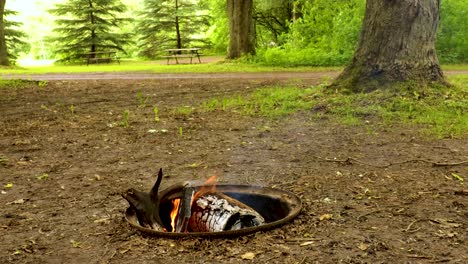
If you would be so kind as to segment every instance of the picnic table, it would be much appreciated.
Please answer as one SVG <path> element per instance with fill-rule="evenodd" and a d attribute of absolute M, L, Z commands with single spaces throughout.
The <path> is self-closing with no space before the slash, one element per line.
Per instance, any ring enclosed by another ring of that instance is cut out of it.
<path fill-rule="evenodd" d="M 97 63 L 95 64 L 102 62 L 109 63 L 114 60 L 118 62 L 120 65 L 120 61 L 119 59 L 116 55 L 116 52 L 114 51 L 96 51 L 98 52 L 93 52 L 85 53 L 84 56 L 85 56 L 87 61 L 87 65 L 89 65 L 91 63 Z"/>
<path fill-rule="evenodd" d="M 199 51 L 202 49 L 198 48 L 182 48 L 180 49 L 165 49 L 168 53 L 168 55 L 163 57 L 167 58 L 167 64 L 169 64 L 170 60 L 173 59 L 176 61 L 176 64 L 179 64 L 179 59 L 182 58 L 190 58 L 190 63 L 191 65 L 193 61 L 193 58 L 197 58 L 200 64 L 201 62 L 200 56 L 202 55 Z"/>

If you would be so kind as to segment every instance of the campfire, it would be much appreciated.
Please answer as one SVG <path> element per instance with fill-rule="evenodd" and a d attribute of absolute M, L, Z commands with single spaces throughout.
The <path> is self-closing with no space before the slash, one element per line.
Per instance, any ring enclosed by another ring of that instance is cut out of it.
<path fill-rule="evenodd" d="M 239 235 L 269 229 L 282 224 L 290 220 L 300 212 L 301 204 L 299 198 L 290 192 L 264 187 L 244 185 L 217 185 L 215 176 L 211 177 L 203 185 L 198 185 L 192 181 L 174 185 L 160 192 L 158 191 L 162 178 L 162 169 L 160 169 L 157 180 L 151 191 L 147 193 L 132 189 L 128 190 L 121 195 L 131 204 L 126 213 L 126 219 L 133 226 L 147 233 L 163 236 L 194 236 Z"/>

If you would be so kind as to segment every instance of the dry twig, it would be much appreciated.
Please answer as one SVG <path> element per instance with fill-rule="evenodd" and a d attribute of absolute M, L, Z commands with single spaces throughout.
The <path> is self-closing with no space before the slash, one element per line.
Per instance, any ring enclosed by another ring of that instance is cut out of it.
<path fill-rule="evenodd" d="M 414 159 L 398 162 L 393 163 L 389 163 L 385 165 L 380 165 L 368 163 L 352 157 L 349 157 L 343 160 L 325 158 L 324 160 L 328 162 L 335 162 L 339 163 L 352 164 L 353 162 L 368 166 L 380 168 L 386 168 L 391 166 L 403 164 L 413 162 L 421 162 L 428 163 L 432 164 L 432 166 L 440 167 L 445 166 L 457 166 L 461 165 L 468 164 L 468 159 L 467 161 L 463 161 L 451 163 L 443 163 L 435 162 L 423 159 Z"/>

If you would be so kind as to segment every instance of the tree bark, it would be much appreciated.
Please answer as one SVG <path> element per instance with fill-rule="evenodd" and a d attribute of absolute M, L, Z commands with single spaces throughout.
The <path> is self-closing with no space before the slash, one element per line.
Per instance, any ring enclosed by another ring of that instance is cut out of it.
<path fill-rule="evenodd" d="M 350 64 L 337 79 L 332 87 L 336 89 L 342 89 L 354 92 L 366 92 L 378 89 L 384 89 L 394 86 L 399 83 L 409 82 L 419 86 L 424 86 L 436 83 L 446 84 L 436 53 L 435 46 L 436 33 L 439 21 L 440 0 L 367 0 L 365 17 L 358 47 Z"/>
<path fill-rule="evenodd" d="M 244 55 L 249 54 L 255 54 L 255 48 L 254 41 L 255 37 L 254 30 L 252 15 L 253 11 L 253 0 L 227 0 L 227 8 L 229 20 L 230 38 L 228 55 L 228 59 L 232 59 L 239 58 Z"/>
<path fill-rule="evenodd" d="M 6 0 L 0 0 L 0 65 L 7 66 L 10 64 L 9 62 L 5 36 L 5 29 L 4 16 L 5 4 Z"/>
<path fill-rule="evenodd" d="M 176 34 L 177 48 L 180 49 L 182 48 L 182 43 L 180 30 L 179 17 L 180 16 L 176 15 L 175 20 Z M 179 7 L 178 0 L 176 0 L 175 3 L 175 9 L 177 15 L 179 10 Z"/>

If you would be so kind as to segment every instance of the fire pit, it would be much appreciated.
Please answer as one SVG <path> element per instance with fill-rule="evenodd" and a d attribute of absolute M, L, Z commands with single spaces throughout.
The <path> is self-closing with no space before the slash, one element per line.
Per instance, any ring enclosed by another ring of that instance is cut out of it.
<path fill-rule="evenodd" d="M 288 222 L 298 215 L 302 207 L 300 199 L 294 194 L 290 192 L 273 188 L 259 186 L 223 184 L 214 185 L 214 183 L 196 184 L 188 182 L 174 185 L 160 192 L 158 190 L 162 177 L 162 171 L 160 169 L 156 183 L 150 192 L 146 193 L 130 189 L 121 195 L 129 202 L 130 206 L 126 211 L 125 217 L 131 226 L 149 235 L 168 237 L 229 237 L 245 235 L 260 231 L 270 230 Z"/>

